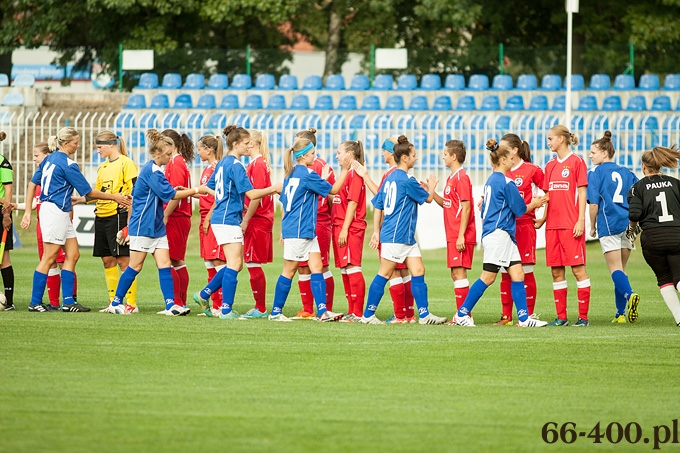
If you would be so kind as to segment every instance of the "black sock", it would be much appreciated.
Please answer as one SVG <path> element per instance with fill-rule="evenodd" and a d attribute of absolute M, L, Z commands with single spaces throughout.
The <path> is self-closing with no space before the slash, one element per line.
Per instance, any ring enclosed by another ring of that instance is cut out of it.
<path fill-rule="evenodd" d="M 13 303 L 14 279 L 14 273 L 12 265 L 6 268 L 0 269 L 4 286 L 4 291 L 8 306 L 11 306 Z"/>

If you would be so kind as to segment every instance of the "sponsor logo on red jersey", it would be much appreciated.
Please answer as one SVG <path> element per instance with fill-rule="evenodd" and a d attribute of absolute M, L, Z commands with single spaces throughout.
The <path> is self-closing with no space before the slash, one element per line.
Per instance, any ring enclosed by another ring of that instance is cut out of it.
<path fill-rule="evenodd" d="M 568 191 L 570 188 L 570 183 L 568 182 L 561 182 L 557 181 L 559 182 L 550 182 L 549 186 L 549 190 L 552 191 Z"/>
<path fill-rule="evenodd" d="M 450 208 L 452 207 L 452 203 L 450 199 L 443 199 L 443 207 L 446 208 Z"/>

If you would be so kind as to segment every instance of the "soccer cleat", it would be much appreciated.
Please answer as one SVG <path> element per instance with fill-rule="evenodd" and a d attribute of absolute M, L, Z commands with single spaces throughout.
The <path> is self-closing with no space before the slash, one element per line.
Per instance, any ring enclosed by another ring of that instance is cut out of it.
<path fill-rule="evenodd" d="M 50 304 L 46 304 L 45 307 L 46 307 L 48 311 L 61 311 L 61 307 L 59 306 L 55 306 Z"/>
<path fill-rule="evenodd" d="M 453 319 L 453 320 L 455 324 L 453 325 L 457 325 L 467 327 L 477 327 L 474 323 L 474 321 L 471 317 L 467 315 L 463 316 L 459 316 L 456 314 Z"/>
<path fill-rule="evenodd" d="M 354 316 L 356 315 L 350 313 L 343 316 L 344 317 L 338 321 L 340 322 L 349 323 L 354 322 L 358 322 L 360 321 L 360 317 Z"/>
<path fill-rule="evenodd" d="M 269 321 L 280 322 L 292 322 L 292 319 L 289 318 L 285 316 L 281 313 L 280 313 L 276 315 L 269 315 L 268 318 Z"/>
<path fill-rule="evenodd" d="M 417 323 L 417 320 L 414 316 L 403 318 L 406 319 L 408 323 Z"/>
<path fill-rule="evenodd" d="M 626 307 L 626 317 L 629 322 L 632 323 L 636 322 L 638 317 L 638 305 L 640 301 L 640 296 L 636 293 L 632 293 L 628 299 Z"/>
<path fill-rule="evenodd" d="M 104 313 L 121 314 L 119 315 L 125 314 L 125 309 L 123 305 L 122 304 L 114 305 L 110 303 L 105 309 L 99 311 Z"/>
<path fill-rule="evenodd" d="M 63 304 L 62 309 L 63 312 L 90 312 L 91 310 L 90 308 L 82 306 L 76 302 L 75 302 L 71 304 Z"/>
<path fill-rule="evenodd" d="M 362 316 L 359 321 L 363 324 L 374 324 L 376 325 L 381 324 L 385 324 L 384 322 L 380 320 L 374 315 L 371 316 L 367 318 Z"/>
<path fill-rule="evenodd" d="M 221 313 L 221 308 L 211 308 L 210 312 L 211 310 L 212 317 L 219 317 L 219 316 Z M 209 315 L 205 314 L 207 315 L 205 316 L 211 316 Z"/>
<path fill-rule="evenodd" d="M 612 323 L 619 323 L 624 324 L 627 322 L 626 317 L 625 315 L 621 314 L 617 314 L 613 320 L 612 319 Z"/>
<path fill-rule="evenodd" d="M 533 319 L 529 317 L 527 320 L 523 321 L 518 321 L 517 326 L 520 327 L 542 327 L 546 326 L 549 322 Z"/>
<path fill-rule="evenodd" d="M 431 313 L 430 312 L 427 316 L 419 318 L 418 323 L 422 325 L 438 325 L 446 323 L 447 319 L 444 317 L 440 317 L 435 315 Z"/>
<path fill-rule="evenodd" d="M 531 319 L 538 320 L 540 319 L 540 314 L 533 313 L 529 315 L 530 320 Z"/>
<path fill-rule="evenodd" d="M 316 318 L 317 321 L 322 322 L 333 322 L 341 320 L 344 316 L 344 314 L 340 313 L 336 313 L 329 311 L 325 311 L 322 315 Z"/>
<path fill-rule="evenodd" d="M 555 320 L 547 324 L 547 326 L 567 326 L 570 324 L 569 323 L 567 319 L 563 320 L 559 318 L 556 318 Z"/>
<path fill-rule="evenodd" d="M 139 313 L 139 309 L 137 306 L 133 306 L 131 305 L 126 303 L 125 306 L 125 314 L 130 314 Z"/>
<path fill-rule="evenodd" d="M 250 319 L 266 318 L 267 316 L 267 312 L 262 312 L 260 311 L 256 308 L 252 308 L 245 313 L 241 315 L 243 318 Z"/>
<path fill-rule="evenodd" d="M 6 311 L 10 311 L 15 310 L 15 305 L 13 304 L 9 304 L 11 305 L 7 305 L 1 310 Z"/>
<path fill-rule="evenodd" d="M 303 310 L 303 311 L 298 312 L 295 317 L 295 319 L 315 319 L 316 317 L 314 313 L 307 312 Z"/>
<path fill-rule="evenodd" d="M 232 311 L 226 314 L 224 314 L 220 313 L 219 318 L 219 319 L 228 320 L 245 320 L 248 318 L 243 317 L 237 312 L 233 310 Z"/>
<path fill-rule="evenodd" d="M 174 305 L 170 307 L 170 308 L 158 313 L 159 314 L 163 314 L 167 316 L 183 316 L 187 313 L 184 307 L 174 304 Z"/>
<path fill-rule="evenodd" d="M 589 321 L 581 318 L 578 318 L 576 322 L 574 323 L 572 327 L 588 327 L 589 325 Z"/>
<path fill-rule="evenodd" d="M 49 311 L 45 305 L 41 303 L 34 305 L 29 305 L 28 307 L 28 311 L 31 312 L 47 312 Z"/>
<path fill-rule="evenodd" d="M 510 325 L 510 327 L 513 323 L 513 322 L 512 318 L 508 318 L 508 316 L 504 315 L 498 320 L 498 321 L 493 324 L 495 326 Z"/>
<path fill-rule="evenodd" d="M 406 324 L 410 322 L 405 318 L 397 318 L 396 315 L 393 315 L 384 322 L 387 324 Z"/>
<path fill-rule="evenodd" d="M 209 301 L 204 299 L 200 297 L 200 292 L 197 292 L 193 294 L 193 299 L 200 307 L 202 311 L 206 316 L 211 317 L 213 316 L 213 313 L 212 313 L 210 308 Z"/>

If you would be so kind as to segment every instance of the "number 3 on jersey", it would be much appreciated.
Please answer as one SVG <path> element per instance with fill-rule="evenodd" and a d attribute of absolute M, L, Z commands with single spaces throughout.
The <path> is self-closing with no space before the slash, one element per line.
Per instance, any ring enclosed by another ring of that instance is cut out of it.
<path fill-rule="evenodd" d="M 293 199 L 296 191 L 299 186 L 300 180 L 299 178 L 290 178 L 285 188 L 286 204 L 285 211 L 289 212 L 291 208 Z"/>
<path fill-rule="evenodd" d="M 387 181 L 384 185 L 383 191 L 385 195 L 384 198 L 384 215 L 391 215 L 395 209 L 397 189 L 396 182 L 392 181 Z"/>

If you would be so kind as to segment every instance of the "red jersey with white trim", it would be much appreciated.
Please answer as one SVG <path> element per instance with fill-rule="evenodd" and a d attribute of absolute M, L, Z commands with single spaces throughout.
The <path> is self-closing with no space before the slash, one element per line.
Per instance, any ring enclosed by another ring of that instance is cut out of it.
<path fill-rule="evenodd" d="M 247 175 L 255 189 L 259 189 L 266 188 L 271 186 L 271 170 L 265 159 L 260 154 L 248 164 Z M 274 195 L 268 195 L 260 199 L 260 204 L 251 219 L 251 222 L 255 222 L 264 227 L 273 227 L 274 211 Z M 250 200 L 246 195 L 244 206 L 246 211 L 250 203 Z"/>
<path fill-rule="evenodd" d="M 199 200 L 199 211 L 202 219 L 205 217 L 212 207 L 214 203 L 215 199 L 213 195 L 207 194 L 201 194 Z M 200 185 L 205 185 L 210 179 L 216 167 L 217 161 L 206 167 L 203 171 L 200 180 Z"/>
<path fill-rule="evenodd" d="M 187 188 L 191 188 L 191 179 L 189 170 L 185 161 L 181 155 L 177 153 L 166 165 L 164 173 L 167 180 L 173 188 L 179 186 Z M 180 200 L 178 205 L 170 215 L 170 217 L 182 216 L 187 217 L 191 217 L 192 209 L 191 197 Z M 165 203 L 164 208 L 168 205 Z"/>
<path fill-rule="evenodd" d="M 506 173 L 506 176 L 514 181 L 524 200 L 527 205 L 531 203 L 534 195 L 534 188 L 543 188 L 545 176 L 542 169 L 538 166 L 532 163 L 522 160 L 520 164 Z M 517 223 L 533 223 L 535 218 L 535 210 L 530 210 L 520 217 L 516 219 Z"/>
<path fill-rule="evenodd" d="M 317 224 L 321 223 L 330 225 L 332 220 L 332 209 L 328 202 L 327 197 L 319 197 L 318 204 L 318 211 Z M 310 167 L 313 170 L 320 176 L 321 176 L 323 168 L 328 163 L 320 157 L 316 157 L 313 163 Z M 331 169 L 330 175 L 326 181 L 333 185 L 335 182 L 334 171 Z"/>
<path fill-rule="evenodd" d="M 397 166 L 395 165 L 387 170 L 383 175 L 379 186 L 379 189 L 383 187 L 382 186 L 386 178 L 395 170 L 396 170 Z"/>
<path fill-rule="evenodd" d="M 461 228 L 461 216 L 462 212 L 461 201 L 467 201 L 470 203 L 470 214 L 464 236 L 465 244 L 476 244 L 476 230 L 474 208 L 474 202 L 472 194 L 472 185 L 469 177 L 465 169 L 461 167 L 454 173 L 448 176 L 444 190 L 443 197 L 443 204 L 444 220 L 447 242 L 456 242 Z"/>
<path fill-rule="evenodd" d="M 542 189 L 549 194 L 549 202 L 547 208 L 547 214 L 546 229 L 573 229 L 578 220 L 578 187 L 588 186 L 586 162 L 578 155 L 571 153 L 562 160 L 555 157 L 546 164 L 544 183 Z"/>
<path fill-rule="evenodd" d="M 356 173 L 354 169 L 350 169 L 347 175 L 344 183 L 339 192 L 333 198 L 332 212 L 333 216 L 333 225 L 342 227 L 346 218 L 349 201 L 353 201 L 357 203 L 356 211 L 349 227 L 353 227 L 365 229 L 366 225 L 365 217 L 366 215 L 366 190 L 363 178 Z"/>

